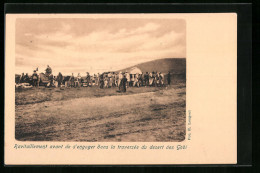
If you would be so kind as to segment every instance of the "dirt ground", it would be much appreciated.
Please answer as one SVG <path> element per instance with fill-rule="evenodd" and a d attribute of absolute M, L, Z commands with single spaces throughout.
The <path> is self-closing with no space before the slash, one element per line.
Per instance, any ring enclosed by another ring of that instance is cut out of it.
<path fill-rule="evenodd" d="M 129 142 L 160 142 L 181 141 L 185 139 L 186 133 L 186 87 L 184 82 L 166 87 L 147 87 L 135 88 L 137 87 L 128 88 L 126 93 L 118 93 L 116 88 L 99 89 L 98 87 L 84 88 L 67 88 L 63 89 L 57 88 L 42 88 L 22 90 L 16 91 L 15 106 L 16 111 L 15 130 L 16 139 L 22 141 L 63 141 L 110 142 L 116 141 Z"/>

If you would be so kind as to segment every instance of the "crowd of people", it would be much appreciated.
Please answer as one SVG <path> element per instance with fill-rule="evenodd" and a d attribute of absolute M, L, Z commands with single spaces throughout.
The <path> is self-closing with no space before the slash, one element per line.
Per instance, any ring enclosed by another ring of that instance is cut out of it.
<path fill-rule="evenodd" d="M 131 74 L 128 72 L 105 72 L 101 74 L 99 73 L 91 75 L 87 71 L 86 74 L 83 78 L 79 72 L 75 77 L 73 73 L 69 76 L 63 76 L 61 72 L 56 76 L 52 76 L 52 70 L 48 65 L 46 69 L 45 75 L 48 79 L 50 81 L 48 86 L 54 86 L 59 87 L 63 86 L 68 87 L 86 87 L 97 86 L 102 89 L 103 88 L 119 87 L 119 91 L 125 92 L 127 87 L 143 87 L 141 86 L 150 87 L 161 87 L 166 85 L 170 85 L 171 81 L 171 76 L 170 72 L 165 76 L 160 72 L 150 72 Z M 41 76 L 37 74 L 37 70 L 35 70 L 30 78 L 27 72 L 26 75 L 22 74 L 18 82 L 26 82 L 31 81 L 32 85 L 36 87 L 39 85 L 40 77 Z M 167 83 L 164 82 L 167 81 Z"/>

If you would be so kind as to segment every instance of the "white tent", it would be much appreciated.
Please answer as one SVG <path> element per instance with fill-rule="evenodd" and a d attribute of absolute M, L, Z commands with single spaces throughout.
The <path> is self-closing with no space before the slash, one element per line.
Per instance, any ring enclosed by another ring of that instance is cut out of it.
<path fill-rule="evenodd" d="M 130 69 L 129 73 L 132 74 L 142 74 L 142 72 L 139 68 L 135 67 L 134 67 Z"/>

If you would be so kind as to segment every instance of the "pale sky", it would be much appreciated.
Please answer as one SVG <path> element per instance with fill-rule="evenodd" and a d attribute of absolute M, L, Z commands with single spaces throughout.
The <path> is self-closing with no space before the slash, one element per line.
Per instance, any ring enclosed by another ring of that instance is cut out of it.
<path fill-rule="evenodd" d="M 185 20 L 181 19 L 118 19 L 99 19 L 84 18 L 80 19 L 76 18 L 62 19 L 51 18 L 47 19 L 41 18 L 37 19 L 16 19 L 16 58 L 16 73 L 22 73 L 23 72 L 31 74 L 36 67 L 39 67 L 39 72 L 44 72 L 47 65 L 50 65 L 55 76 L 59 71 L 66 75 L 73 73 L 75 74 L 80 73 L 84 76 L 87 72 L 94 73 L 108 71 L 118 70 L 141 63 L 157 59 L 168 58 L 186 58 L 186 27 Z"/>

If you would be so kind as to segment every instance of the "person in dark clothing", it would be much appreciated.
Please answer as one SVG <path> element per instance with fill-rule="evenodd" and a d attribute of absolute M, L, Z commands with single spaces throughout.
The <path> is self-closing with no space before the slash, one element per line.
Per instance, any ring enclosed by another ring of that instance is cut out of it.
<path fill-rule="evenodd" d="M 141 74 L 139 74 L 138 83 L 138 85 L 139 87 L 143 85 L 143 73 Z"/>
<path fill-rule="evenodd" d="M 124 75 L 120 83 L 121 86 L 120 89 L 121 92 L 126 92 L 126 88 L 127 80 L 125 75 Z"/>
<path fill-rule="evenodd" d="M 159 74 L 159 84 L 162 88 L 163 84 L 163 79 L 160 71 Z"/>
<path fill-rule="evenodd" d="M 59 88 L 61 86 L 63 79 L 63 77 L 60 71 L 57 77 L 58 85 Z"/>
<path fill-rule="evenodd" d="M 149 86 L 149 75 L 147 71 L 144 75 L 144 78 L 145 86 Z"/>
<path fill-rule="evenodd" d="M 27 72 L 26 75 L 24 77 L 24 81 L 25 83 L 29 83 L 29 76 Z"/>
<path fill-rule="evenodd" d="M 49 76 L 50 84 L 49 82 L 49 87 L 53 87 L 54 85 L 54 76 L 52 75 Z"/>
<path fill-rule="evenodd" d="M 114 71 L 112 74 L 112 87 L 116 87 L 116 81 L 115 83 L 116 79 Z"/>
<path fill-rule="evenodd" d="M 19 83 L 24 83 L 24 80 L 25 76 L 23 72 L 20 78 Z"/>
<path fill-rule="evenodd" d="M 101 86 L 99 86 L 102 90 L 104 86 L 103 74 L 101 74 L 99 78 L 99 85 Z"/>
<path fill-rule="evenodd" d="M 171 83 L 171 75 L 169 71 L 167 77 L 168 85 L 172 84 Z"/>
<path fill-rule="evenodd" d="M 33 75 L 32 73 L 32 78 L 33 86 L 36 87 L 37 87 L 38 77 L 37 72 L 36 74 L 36 70 L 35 69 Z"/>
<path fill-rule="evenodd" d="M 88 72 L 86 72 L 86 79 L 87 85 L 88 87 L 91 86 L 91 82 L 92 84 L 91 79 L 91 78 Z"/>

